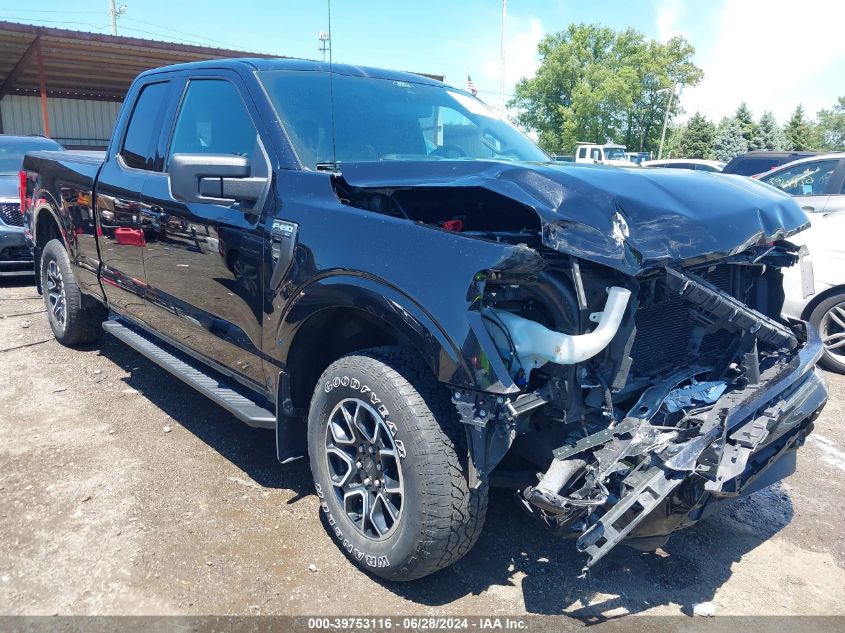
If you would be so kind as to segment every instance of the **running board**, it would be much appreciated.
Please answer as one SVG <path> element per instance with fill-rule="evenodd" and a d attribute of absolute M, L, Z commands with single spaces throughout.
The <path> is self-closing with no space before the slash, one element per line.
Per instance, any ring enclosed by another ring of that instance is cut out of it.
<path fill-rule="evenodd" d="M 150 338 L 139 333 L 114 320 L 108 320 L 103 323 L 104 330 L 174 375 L 231 413 L 241 421 L 253 427 L 276 429 L 276 415 L 265 409 L 196 367 L 185 362 L 164 349 Z"/>

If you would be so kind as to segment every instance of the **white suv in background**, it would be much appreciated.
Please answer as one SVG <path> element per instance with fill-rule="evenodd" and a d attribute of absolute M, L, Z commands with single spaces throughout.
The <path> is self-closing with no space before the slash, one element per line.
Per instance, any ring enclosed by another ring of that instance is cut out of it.
<path fill-rule="evenodd" d="M 799 265 L 784 270 L 784 284 L 785 296 L 784 313 L 809 320 L 818 328 L 825 346 L 822 365 L 830 370 L 845 374 L 845 152 L 811 157 L 793 162 L 763 175 L 760 180 L 789 193 L 807 213 L 811 223 L 811 228 L 792 237 L 790 241 L 808 248 L 813 270 L 813 286 L 805 290 L 811 293 L 806 298 Z"/>
<path fill-rule="evenodd" d="M 819 213 L 829 213 L 845 210 L 845 152 L 839 152 L 805 158 L 789 163 L 762 175 L 758 179 L 779 189 L 793 196 L 799 204 L 808 214 Z"/>

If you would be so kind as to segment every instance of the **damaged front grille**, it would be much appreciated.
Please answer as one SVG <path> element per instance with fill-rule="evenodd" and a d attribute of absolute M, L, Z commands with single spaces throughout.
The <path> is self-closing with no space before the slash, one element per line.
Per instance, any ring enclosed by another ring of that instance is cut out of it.
<path fill-rule="evenodd" d="M 708 333 L 703 332 L 690 313 L 689 304 L 683 297 L 676 295 L 669 297 L 657 298 L 638 309 L 635 315 L 636 334 L 630 355 L 633 361 L 630 374 L 637 377 L 646 377 L 663 373 L 670 369 L 686 365 L 696 358 L 717 356 L 731 341 L 734 335 L 726 330 L 721 329 Z M 728 264 L 719 264 L 697 272 L 701 277 L 721 290 L 734 296 L 732 277 L 732 266 Z M 651 288 L 643 288 L 643 294 L 650 294 Z M 643 284 L 655 284 L 652 280 Z"/>

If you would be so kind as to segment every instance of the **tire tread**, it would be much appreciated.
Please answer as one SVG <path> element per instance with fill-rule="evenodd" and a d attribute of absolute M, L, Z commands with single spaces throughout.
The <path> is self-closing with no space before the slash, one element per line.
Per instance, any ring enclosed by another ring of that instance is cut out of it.
<path fill-rule="evenodd" d="M 415 553 L 390 575 L 402 580 L 411 580 L 425 576 L 456 562 L 474 547 L 483 528 L 487 508 L 488 492 L 486 483 L 476 490 L 470 490 L 468 483 L 468 458 L 465 432 L 452 405 L 447 388 L 437 380 L 419 356 L 412 350 L 397 345 L 364 350 L 344 357 L 332 364 L 323 375 L 320 384 L 339 371 L 354 369 L 370 377 L 383 388 L 388 387 L 382 399 L 391 404 L 394 424 L 403 424 L 408 436 L 415 438 L 411 446 L 405 445 L 407 454 L 413 453 L 425 491 L 424 498 L 419 500 L 424 520 L 420 522 Z"/>

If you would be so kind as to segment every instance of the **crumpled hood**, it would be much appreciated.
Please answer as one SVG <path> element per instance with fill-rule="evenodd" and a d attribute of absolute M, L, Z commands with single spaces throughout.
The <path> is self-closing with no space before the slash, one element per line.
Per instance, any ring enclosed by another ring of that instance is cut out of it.
<path fill-rule="evenodd" d="M 342 178 L 354 187 L 483 187 L 522 203 L 536 211 L 541 219 L 545 246 L 635 275 L 662 263 L 736 254 L 752 245 L 785 238 L 810 225 L 805 214 L 790 196 L 758 181 L 744 177 L 677 169 L 625 169 L 601 166 L 519 163 L 477 160 L 446 160 L 438 161 L 391 161 L 343 164 Z"/>

